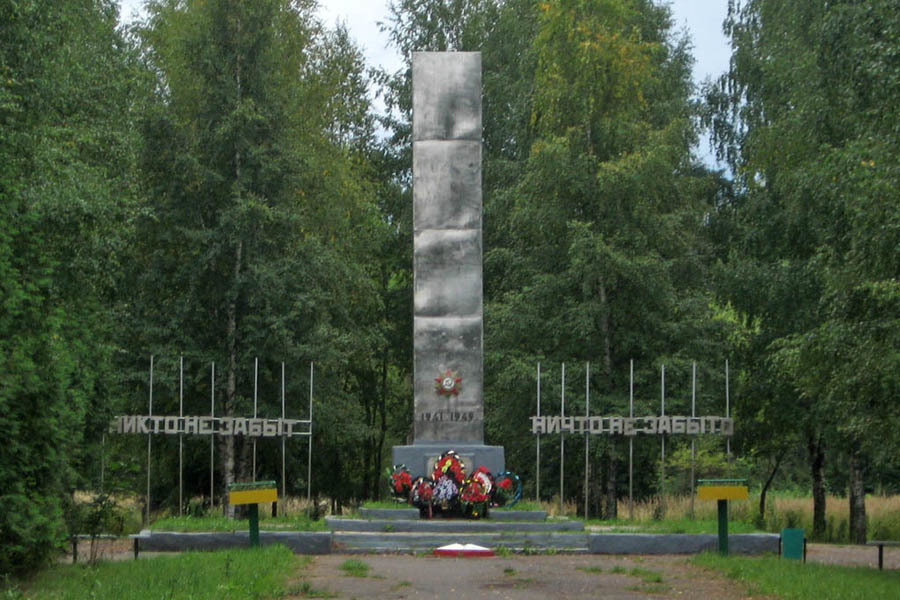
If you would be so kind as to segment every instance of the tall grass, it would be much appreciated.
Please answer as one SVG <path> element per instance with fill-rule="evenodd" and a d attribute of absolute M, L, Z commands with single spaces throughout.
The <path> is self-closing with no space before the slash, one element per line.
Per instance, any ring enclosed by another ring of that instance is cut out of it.
<path fill-rule="evenodd" d="M 734 524 L 730 531 L 737 532 L 757 530 L 779 533 L 783 528 L 803 528 L 809 536 L 812 532 L 813 512 L 813 502 L 811 496 L 801 497 L 788 494 L 768 493 L 765 516 L 760 520 L 758 509 L 759 495 L 753 493 L 747 501 L 729 501 L 729 521 Z M 715 502 L 695 500 L 692 516 L 690 496 L 667 496 L 662 504 L 656 498 L 634 503 L 634 521 L 629 521 L 629 504 L 627 498 L 618 502 L 618 525 L 634 524 L 651 529 L 659 528 L 659 522 L 673 523 L 697 521 L 715 523 L 717 518 L 717 506 Z M 866 499 L 866 509 L 869 539 L 900 540 L 900 496 L 881 496 L 869 495 Z M 849 508 L 847 499 L 828 495 L 826 499 L 826 530 L 824 536 L 816 541 L 836 543 L 849 543 Z M 553 516 L 583 517 L 574 502 L 565 502 L 561 512 L 558 498 L 541 504 Z M 687 531 L 693 531 L 692 527 L 685 526 Z"/>
<path fill-rule="evenodd" d="M 784 497 L 777 495 L 767 501 L 766 513 L 763 526 L 770 531 L 777 531 L 789 527 L 800 527 L 811 533 L 813 518 L 813 505 L 812 498 Z M 900 540 L 900 496 L 880 496 L 868 495 L 866 499 L 867 535 L 869 539 Z M 826 499 L 826 529 L 824 537 L 820 541 L 839 543 L 847 543 L 849 539 L 849 507 L 847 499 L 828 495 Z M 740 517 L 749 520 L 758 519 L 758 496 L 749 515 Z"/>
<path fill-rule="evenodd" d="M 124 562 L 107 562 L 88 567 L 76 565 L 57 566 L 43 571 L 25 586 L 25 598 L 37 598 L 49 600 L 75 600 L 89 598 L 99 600 L 180 600 L 240 600 L 278 597 L 285 593 L 285 582 L 302 562 L 283 546 L 270 546 L 265 548 L 216 552 L 190 553 Z"/>

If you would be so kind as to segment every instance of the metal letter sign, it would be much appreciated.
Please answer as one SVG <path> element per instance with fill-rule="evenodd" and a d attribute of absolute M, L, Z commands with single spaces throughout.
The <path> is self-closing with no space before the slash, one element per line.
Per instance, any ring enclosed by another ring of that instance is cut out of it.
<path fill-rule="evenodd" d="M 241 435 L 252 438 L 267 437 L 293 437 L 310 435 L 311 427 L 311 420 L 226 417 L 192 416 L 131 416 L 116 416 L 110 424 L 110 433 L 125 434 L 185 434 L 231 436 Z"/>
<path fill-rule="evenodd" d="M 697 417 L 675 416 L 674 415 L 640 417 L 604 416 L 583 417 L 577 416 L 532 416 L 532 434 L 561 433 L 634 436 L 640 434 L 658 435 L 671 434 L 701 435 L 706 434 L 733 436 L 734 422 L 732 418 L 713 416 Z"/>

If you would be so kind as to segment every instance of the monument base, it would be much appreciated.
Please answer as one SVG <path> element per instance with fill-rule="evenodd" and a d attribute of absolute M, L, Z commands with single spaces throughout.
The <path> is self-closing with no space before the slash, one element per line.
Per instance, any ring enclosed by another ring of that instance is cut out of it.
<path fill-rule="evenodd" d="M 459 455 L 466 467 L 466 471 L 470 472 L 482 465 L 488 468 L 492 474 L 497 475 L 505 470 L 505 455 L 503 446 L 490 446 L 468 442 L 441 441 L 415 444 L 406 446 L 394 446 L 392 454 L 394 465 L 404 464 L 414 479 L 420 476 L 430 477 L 433 471 L 434 464 L 441 454 L 449 450 L 453 450 Z"/>

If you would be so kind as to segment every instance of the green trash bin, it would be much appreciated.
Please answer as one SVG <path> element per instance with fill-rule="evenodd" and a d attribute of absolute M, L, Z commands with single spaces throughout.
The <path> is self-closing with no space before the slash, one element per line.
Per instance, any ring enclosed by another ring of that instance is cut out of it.
<path fill-rule="evenodd" d="M 781 539 L 782 552 L 781 556 L 786 559 L 805 560 L 805 554 L 804 550 L 805 544 L 805 534 L 804 529 L 794 528 L 791 528 L 782 530 Z"/>

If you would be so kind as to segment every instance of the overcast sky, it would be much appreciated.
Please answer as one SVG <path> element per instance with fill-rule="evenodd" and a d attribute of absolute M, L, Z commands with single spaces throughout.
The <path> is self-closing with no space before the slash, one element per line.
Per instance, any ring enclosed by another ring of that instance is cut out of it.
<path fill-rule="evenodd" d="M 696 60 L 693 73 L 695 83 L 699 85 L 707 77 L 716 77 L 728 68 L 729 48 L 722 30 L 722 23 L 726 14 L 728 0 L 671 0 L 671 4 L 676 30 L 686 29 L 693 42 L 693 53 Z M 319 0 L 319 16 L 326 25 L 332 26 L 338 21 L 344 22 L 357 43 L 364 49 L 369 65 L 382 66 L 389 72 L 400 69 L 401 59 L 394 50 L 387 48 L 387 37 L 379 31 L 377 22 L 387 20 L 387 0 Z M 126 22 L 144 0 L 122 0 L 122 18 Z M 708 163 L 714 164 L 705 146 L 700 152 Z"/>
<path fill-rule="evenodd" d="M 695 58 L 694 79 L 698 83 L 710 75 L 715 76 L 723 72 L 728 66 L 729 49 L 722 31 L 722 23 L 726 13 L 728 0 L 671 0 L 671 5 L 676 27 L 688 31 L 693 41 Z M 319 0 L 319 16 L 328 25 L 333 25 L 339 20 L 345 22 L 357 43 L 363 47 L 370 64 L 383 66 L 388 70 L 394 70 L 400 66 L 400 59 L 394 50 L 386 48 L 387 37 L 379 31 L 377 23 L 387 19 L 387 0 Z M 122 20 L 128 20 L 133 11 L 142 4 L 143 0 L 122 0 Z"/>
<path fill-rule="evenodd" d="M 708 76 L 716 76 L 727 69 L 729 56 L 727 41 L 722 32 L 722 23 L 726 14 L 728 0 L 672 0 L 671 5 L 676 28 L 687 30 L 693 42 L 696 61 L 694 69 L 694 80 L 698 83 Z M 358 43 L 364 48 L 370 64 L 386 66 L 389 71 L 400 67 L 400 60 L 394 50 L 385 48 L 387 39 L 378 29 L 377 22 L 387 20 L 387 1 L 371 0 L 320 0 L 319 15 L 327 25 L 333 25 L 339 20 L 345 22 Z"/>

